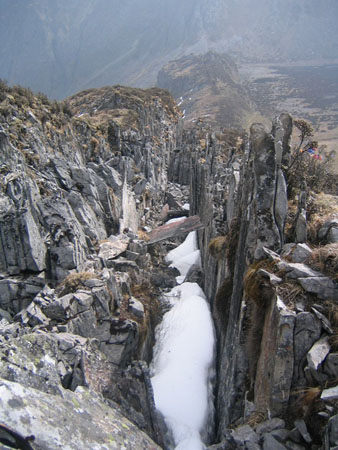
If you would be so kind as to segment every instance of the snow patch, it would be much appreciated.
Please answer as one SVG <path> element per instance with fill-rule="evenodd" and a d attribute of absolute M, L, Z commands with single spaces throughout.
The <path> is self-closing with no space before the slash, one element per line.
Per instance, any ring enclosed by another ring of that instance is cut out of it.
<path fill-rule="evenodd" d="M 201 266 L 200 252 L 197 245 L 197 233 L 198 232 L 194 231 L 189 233 L 187 237 L 183 243 L 175 249 L 171 250 L 165 258 L 166 262 L 171 262 L 170 267 L 176 267 L 180 272 L 180 276 L 176 277 L 176 281 L 180 284 L 183 282 L 189 270 L 192 265 L 196 265 Z"/>
<path fill-rule="evenodd" d="M 211 379 L 213 372 L 214 348 L 214 332 L 213 323 L 208 303 L 202 290 L 197 283 L 183 282 L 186 274 L 192 264 L 200 264 L 200 253 L 197 246 L 197 233 L 193 230 L 182 244 L 168 253 L 166 261 L 171 262 L 171 266 L 177 267 L 181 274 L 176 280 L 181 283 L 164 296 L 173 307 L 164 316 L 162 322 L 156 329 L 156 340 L 153 360 L 151 365 L 152 383 L 156 407 L 162 413 L 169 428 L 172 432 L 175 443 L 175 450 L 201 450 L 205 448 L 201 436 L 201 432 L 205 431 L 213 416 Z"/>
<path fill-rule="evenodd" d="M 174 304 L 173 308 L 164 315 L 162 322 L 156 331 L 156 341 L 152 366 L 152 383 L 156 407 L 162 412 L 168 425 L 172 431 L 177 449 L 196 449 L 203 448 L 200 435 L 208 419 L 209 411 L 209 370 L 213 364 L 214 342 L 214 333 L 213 324 L 209 308 L 202 290 L 197 283 L 184 283 L 172 289 L 170 299 Z"/>

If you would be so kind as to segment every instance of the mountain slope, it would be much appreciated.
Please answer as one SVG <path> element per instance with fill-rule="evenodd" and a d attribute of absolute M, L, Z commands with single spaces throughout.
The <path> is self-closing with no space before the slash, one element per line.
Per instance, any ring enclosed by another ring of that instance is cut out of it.
<path fill-rule="evenodd" d="M 185 124 L 189 126 L 197 121 L 202 121 L 214 127 L 239 128 L 246 128 L 255 115 L 255 106 L 250 100 L 248 94 L 240 82 L 240 78 L 234 61 L 226 55 L 213 52 L 209 52 L 203 55 L 189 55 L 168 63 L 159 73 L 157 82 L 159 87 L 169 90 L 178 102 L 185 118 Z"/>

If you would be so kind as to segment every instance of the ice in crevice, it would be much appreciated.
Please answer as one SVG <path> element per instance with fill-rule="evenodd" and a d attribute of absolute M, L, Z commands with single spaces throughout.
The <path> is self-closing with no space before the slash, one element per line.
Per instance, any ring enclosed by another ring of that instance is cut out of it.
<path fill-rule="evenodd" d="M 184 282 L 173 288 L 166 296 L 169 300 L 172 307 L 164 316 L 162 321 L 156 330 L 154 355 L 151 367 L 153 388 L 156 407 L 162 413 L 175 441 L 175 450 L 196 450 L 205 449 L 203 441 L 207 436 L 213 417 L 213 402 L 211 381 L 214 371 L 213 365 L 214 359 L 214 328 L 208 303 L 202 290 L 197 283 Z M 183 243 L 167 254 L 167 261 L 179 269 L 183 279 L 192 264 L 199 263 L 200 257 L 197 245 L 196 232 L 191 232 Z"/>

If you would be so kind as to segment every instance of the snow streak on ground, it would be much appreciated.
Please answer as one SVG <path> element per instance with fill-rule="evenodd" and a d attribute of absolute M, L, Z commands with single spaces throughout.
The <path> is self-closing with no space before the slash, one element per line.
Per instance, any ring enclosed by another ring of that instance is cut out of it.
<path fill-rule="evenodd" d="M 214 332 L 212 320 L 209 308 L 203 292 L 197 283 L 184 282 L 170 291 L 166 296 L 170 298 L 172 309 L 165 314 L 161 323 L 156 330 L 156 341 L 152 366 L 152 381 L 156 406 L 163 414 L 167 424 L 172 432 L 177 450 L 200 450 L 204 448 L 201 438 L 200 433 L 206 426 L 210 413 L 209 407 L 211 394 L 210 389 L 210 371 L 213 363 L 214 345 Z M 196 232 L 191 232 L 182 245 L 171 251 L 168 255 L 168 259 L 176 267 L 182 267 L 186 270 L 189 262 L 194 264 L 196 260 Z M 182 258 L 186 261 L 183 265 Z"/>

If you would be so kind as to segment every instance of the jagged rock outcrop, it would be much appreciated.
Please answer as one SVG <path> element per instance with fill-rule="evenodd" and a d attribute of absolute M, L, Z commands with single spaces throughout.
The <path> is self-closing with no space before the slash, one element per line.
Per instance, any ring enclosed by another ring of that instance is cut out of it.
<path fill-rule="evenodd" d="M 7 113 L 0 115 L 0 349 L 0 374 L 4 403 L 17 390 L 18 415 L 7 410 L 3 403 L 1 421 L 25 438 L 29 429 L 17 426 L 24 413 L 39 448 L 85 448 L 158 448 L 153 442 L 128 422 L 125 416 L 159 443 L 164 446 L 165 426 L 155 409 L 147 363 L 141 360 L 150 362 L 154 328 L 160 316 L 154 293 L 148 286 L 153 267 L 146 243 L 136 235 L 143 225 L 155 223 L 162 207 L 167 184 L 167 168 L 171 153 L 176 146 L 176 107 L 168 93 L 157 89 L 146 91 L 118 87 L 84 92 L 72 97 L 66 105 L 55 104 L 22 88 L 6 88 L 2 105 L 8 107 Z M 74 422 L 73 437 L 55 423 L 66 416 L 69 401 L 77 407 L 69 412 Z M 53 403 L 58 412 L 50 415 L 48 427 L 43 427 L 38 410 L 49 408 Z M 86 411 L 91 443 L 84 444 L 85 421 L 81 421 L 80 411 Z M 33 406 L 28 416 L 24 409 L 29 397 Z M 112 419 L 106 426 L 101 423 L 105 414 Z"/>
<path fill-rule="evenodd" d="M 185 277 L 201 284 L 210 303 L 217 331 L 216 432 L 210 449 L 314 448 L 336 446 L 336 381 L 338 377 L 336 340 L 338 287 L 335 275 L 337 270 L 336 213 L 333 208 L 308 231 L 311 215 L 300 226 L 299 218 L 315 198 L 298 197 L 300 207 L 288 198 L 287 169 L 290 159 L 291 116 L 282 114 L 274 120 L 271 133 L 259 124 L 253 124 L 249 137 L 225 130 L 216 132 L 202 122 L 191 130 L 183 130 L 177 109 L 167 92 L 155 89 L 145 91 L 120 87 L 83 91 L 64 104 L 52 103 L 21 88 L 6 88 L 0 118 L 0 350 L 1 430 L 11 439 L 45 448 L 62 448 L 68 440 L 74 448 L 83 448 L 83 427 L 90 429 L 91 448 L 172 448 L 170 437 L 154 402 L 147 363 L 151 360 L 155 328 L 168 304 L 159 305 L 158 291 L 175 287 L 177 272 L 165 264 L 162 256 L 180 239 L 172 232 L 169 243 L 149 241 L 151 227 L 169 218 L 191 215 L 198 225 L 198 236 L 202 267 L 194 267 Z M 67 408 L 78 432 L 67 435 L 68 426 L 55 424 L 55 415 L 48 412 L 44 431 L 40 411 L 53 406 L 62 419 Z M 310 246 L 303 242 L 309 235 L 321 247 Z"/>
<path fill-rule="evenodd" d="M 210 144 L 202 162 L 198 155 L 192 165 L 191 205 L 193 213 L 199 214 L 206 228 L 199 233 L 205 289 L 211 301 L 218 335 L 217 402 L 218 438 L 226 448 L 235 448 L 226 438 L 229 425 L 239 424 L 249 428 L 235 436 L 237 448 L 293 448 L 297 445 L 306 449 L 310 442 L 317 446 L 322 440 L 326 417 L 334 412 L 330 405 L 318 399 L 327 383 L 335 383 L 330 371 L 329 361 L 334 357 L 334 349 L 329 344 L 333 330 L 329 320 L 336 296 L 337 283 L 332 277 L 334 270 L 327 271 L 325 262 L 318 271 L 320 257 L 312 255 L 313 251 L 304 244 L 286 243 L 286 221 L 290 219 L 288 215 L 288 196 L 285 170 L 290 160 L 290 138 L 292 130 L 292 118 L 285 113 L 274 120 L 271 134 L 258 124 L 252 127 L 249 142 L 239 151 L 229 152 L 221 167 L 215 162 L 215 146 Z M 257 434 L 258 424 L 268 418 L 281 418 L 289 416 L 288 428 L 294 423 L 295 430 L 285 430 L 285 423 L 275 436 Z M 226 187 L 221 194 L 214 187 L 221 174 L 228 174 L 222 180 Z M 294 229 L 298 219 L 296 214 L 287 229 Z M 216 226 L 219 215 L 223 220 L 223 230 Z M 322 261 L 335 255 L 327 249 Z M 306 421 L 300 426 L 299 419 Z"/>

